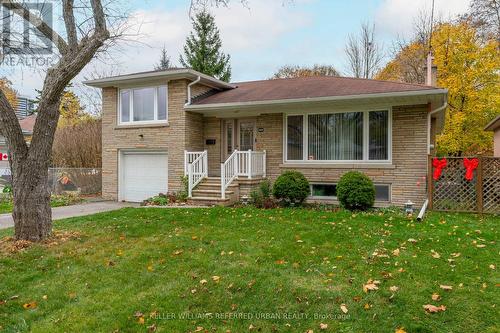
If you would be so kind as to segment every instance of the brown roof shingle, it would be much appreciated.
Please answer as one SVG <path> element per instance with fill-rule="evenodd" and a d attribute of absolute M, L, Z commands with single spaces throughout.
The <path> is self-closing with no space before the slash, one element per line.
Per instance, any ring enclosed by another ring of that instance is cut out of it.
<path fill-rule="evenodd" d="M 340 77 L 322 76 L 320 77 L 308 77 L 266 80 L 232 83 L 238 87 L 231 89 L 222 91 L 193 102 L 194 105 L 200 105 L 222 103 L 237 103 L 278 100 L 310 98 L 342 96 L 371 94 L 384 93 L 417 91 L 437 89 L 437 88 L 424 85 L 366 79 Z"/>

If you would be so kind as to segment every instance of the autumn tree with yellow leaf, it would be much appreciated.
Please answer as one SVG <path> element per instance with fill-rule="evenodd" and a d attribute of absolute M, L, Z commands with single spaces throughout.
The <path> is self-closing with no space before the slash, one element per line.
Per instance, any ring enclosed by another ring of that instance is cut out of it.
<path fill-rule="evenodd" d="M 484 40 L 470 20 L 462 20 L 454 23 L 442 23 L 436 27 L 432 36 L 432 49 L 434 57 L 434 62 L 438 69 L 437 86 L 448 89 L 448 102 L 444 130 L 437 138 L 437 153 L 444 155 L 466 155 L 489 152 L 492 148 L 492 138 L 491 133 L 483 131 L 484 126 L 491 120 L 500 113 L 500 93 L 499 78 L 500 58 L 498 41 L 494 39 Z M 414 41 L 402 47 L 392 60 L 377 74 L 376 79 L 390 80 L 414 83 L 423 83 L 425 76 L 425 59 L 428 49 L 427 41 L 420 39 Z"/>
<path fill-rule="evenodd" d="M 17 104 L 17 95 L 14 89 L 12 88 L 11 83 L 8 79 L 4 78 L 0 78 L 0 89 L 6 97 L 8 102 L 14 108 L 16 108 Z"/>

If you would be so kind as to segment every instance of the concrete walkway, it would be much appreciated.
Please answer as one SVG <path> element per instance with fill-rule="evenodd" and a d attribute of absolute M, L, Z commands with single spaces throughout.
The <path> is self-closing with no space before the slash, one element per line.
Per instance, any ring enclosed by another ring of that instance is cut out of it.
<path fill-rule="evenodd" d="M 53 220 L 89 215 L 97 213 L 111 211 L 119 209 L 126 207 L 138 207 L 140 204 L 118 202 L 112 201 L 101 201 L 99 202 L 92 202 L 74 205 L 69 206 L 57 207 L 52 208 L 52 216 Z M 14 226 L 13 220 L 11 214 L 7 213 L 8 214 L 0 214 L 0 229 L 8 228 Z"/>

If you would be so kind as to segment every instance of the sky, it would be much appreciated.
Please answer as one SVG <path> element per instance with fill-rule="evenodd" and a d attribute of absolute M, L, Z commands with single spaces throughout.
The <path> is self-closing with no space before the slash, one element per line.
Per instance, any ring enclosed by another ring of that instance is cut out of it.
<path fill-rule="evenodd" d="M 224 52 L 231 55 L 232 82 L 267 79 L 282 65 L 304 65 L 323 64 L 334 65 L 342 74 L 348 74 L 344 47 L 349 34 L 358 33 L 361 23 L 375 24 L 376 38 L 388 51 L 393 41 L 399 37 L 410 38 L 412 22 L 420 10 L 430 11 L 432 0 L 247 0 L 247 6 L 242 5 L 238 0 L 231 0 L 228 7 L 211 8 L 220 31 Z M 113 75 L 152 70 L 159 59 L 161 50 L 164 46 L 174 64 L 179 65 L 178 58 L 191 27 L 189 12 L 189 0 L 128 0 L 123 7 L 130 13 L 130 40 L 121 42 L 111 48 L 107 57 L 92 61 L 73 82 L 74 88 L 80 95 L 89 90 L 80 83 L 85 79 L 95 75 Z M 37 95 L 35 89 L 42 89 L 45 66 L 6 66 L 2 64 L 0 68 L 0 77 L 6 76 L 20 94 L 33 97 Z M 447 19 L 465 12 L 471 0 L 435 0 L 435 15 Z"/>

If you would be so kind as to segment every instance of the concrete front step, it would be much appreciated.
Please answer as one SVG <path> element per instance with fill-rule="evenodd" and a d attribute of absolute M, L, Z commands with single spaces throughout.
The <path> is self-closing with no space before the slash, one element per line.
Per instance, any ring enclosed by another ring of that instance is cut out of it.
<path fill-rule="evenodd" d="M 226 199 L 211 197 L 206 197 L 201 196 L 197 197 L 193 197 L 188 199 L 188 204 L 213 206 L 211 205 L 225 206 L 229 205 L 232 203 L 229 198 L 226 197 Z"/>
<path fill-rule="evenodd" d="M 219 190 L 205 189 L 195 189 L 197 190 L 193 190 L 192 194 L 194 198 L 199 197 L 206 197 L 217 198 L 221 198 L 221 191 Z M 226 196 L 230 196 L 230 195 L 234 194 L 234 191 L 226 191 Z"/>

